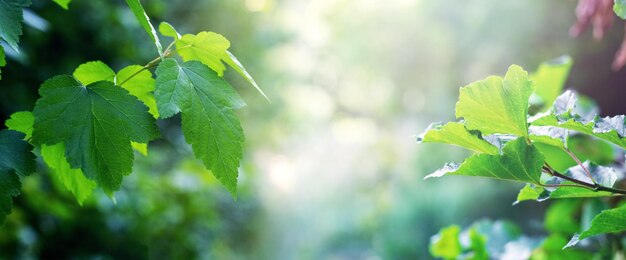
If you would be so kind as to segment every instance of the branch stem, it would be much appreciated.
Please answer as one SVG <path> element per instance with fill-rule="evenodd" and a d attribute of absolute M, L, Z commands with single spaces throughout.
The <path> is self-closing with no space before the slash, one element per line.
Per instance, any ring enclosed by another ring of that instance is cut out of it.
<path fill-rule="evenodd" d="M 544 171 L 553 176 L 567 180 L 595 191 L 604 191 L 613 193 L 626 195 L 626 190 L 613 188 L 600 185 L 596 183 L 589 183 L 570 177 L 557 172 L 553 170 L 550 166 L 546 164 L 543 168 Z"/>

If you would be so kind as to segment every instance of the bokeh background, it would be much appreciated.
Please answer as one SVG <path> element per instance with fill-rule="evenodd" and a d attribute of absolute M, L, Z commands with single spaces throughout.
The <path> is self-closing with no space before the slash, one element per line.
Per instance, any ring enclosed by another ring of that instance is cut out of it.
<path fill-rule="evenodd" d="M 239 180 L 240 192 L 236 202 L 196 158 L 183 140 L 177 117 L 157 122 L 165 138 L 151 143 L 148 156 L 136 155 L 134 173 L 125 179 L 115 203 L 98 190 L 82 207 L 50 177 L 47 168 L 40 163 L 39 173 L 24 180 L 22 193 L 0 232 L 0 258 L 152 258 L 175 259 L 207 258 L 224 259 L 428 259 L 428 239 L 442 227 L 452 224 L 465 226 L 481 218 L 509 219 L 522 226 L 526 234 L 544 234 L 542 223 L 547 203 L 528 202 L 511 206 L 522 184 L 458 177 L 423 180 L 424 176 L 450 161 L 459 161 L 468 153 L 460 148 L 433 144 L 416 144 L 415 137 L 433 121 L 452 121 L 459 87 L 492 74 L 502 75 L 510 64 L 519 64 L 531 72 L 542 62 L 568 53 L 575 61 L 567 86 L 596 99 L 605 115 L 623 114 L 626 109 L 626 69 L 615 73 L 609 67 L 623 35 L 623 23 L 619 20 L 601 42 L 593 40 L 589 31 L 574 40 L 567 33 L 574 20 L 575 1 L 343 0 L 143 0 L 144 5 L 153 22 L 168 21 L 182 33 L 216 31 L 231 40 L 232 49 L 272 100 L 270 104 L 233 71 L 225 74 L 249 105 L 239 112 L 247 140 Z M 47 0 L 35 0 L 26 14 L 26 27 L 20 41 L 21 53 L 8 53 L 8 66 L 2 69 L 0 115 L 3 123 L 13 111 L 32 110 L 40 83 L 55 75 L 71 73 L 81 63 L 99 59 L 117 70 L 129 64 L 144 64 L 158 54 L 123 2 L 74 0 L 67 11 Z"/>

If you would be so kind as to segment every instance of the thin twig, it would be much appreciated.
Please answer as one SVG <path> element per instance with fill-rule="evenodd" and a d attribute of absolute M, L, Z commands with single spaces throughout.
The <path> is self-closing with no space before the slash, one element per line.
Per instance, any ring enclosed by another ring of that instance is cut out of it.
<path fill-rule="evenodd" d="M 581 167 L 589 178 L 593 183 L 593 184 L 597 184 L 597 183 L 590 172 L 589 171 L 578 158 L 574 153 L 569 150 L 569 149 L 566 148 L 564 149 L 573 160 Z"/>
<path fill-rule="evenodd" d="M 604 186 L 597 184 L 593 184 L 582 181 L 562 174 L 555 171 L 546 163 L 542 170 L 546 171 L 549 174 L 553 176 L 567 180 L 575 183 L 589 188 L 597 192 L 598 191 L 605 191 L 613 193 L 621 194 L 626 195 L 626 190 L 618 189 Z"/>

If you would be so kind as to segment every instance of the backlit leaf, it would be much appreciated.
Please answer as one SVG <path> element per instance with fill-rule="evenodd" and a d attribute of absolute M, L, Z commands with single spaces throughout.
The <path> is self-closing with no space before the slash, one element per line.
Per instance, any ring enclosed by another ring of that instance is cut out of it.
<path fill-rule="evenodd" d="M 440 123 L 432 123 L 425 131 L 425 132 L 418 137 L 418 142 L 424 142 L 443 143 L 455 145 L 469 149 L 479 153 L 495 154 L 499 154 L 499 149 L 495 146 L 481 138 L 480 133 L 474 131 L 473 133 L 466 129 L 462 122 L 450 122 L 444 125 Z"/>
<path fill-rule="evenodd" d="M 533 89 L 532 83 L 528 78 L 528 73 L 518 66 L 512 65 L 507 72 L 504 79 L 494 76 L 489 77 L 484 80 L 475 82 L 460 89 L 460 93 L 459 100 L 456 105 L 456 116 L 459 118 L 464 118 L 466 127 L 471 130 L 478 130 L 485 134 L 513 134 L 519 136 L 528 136 L 527 116 L 528 112 L 528 101 Z"/>

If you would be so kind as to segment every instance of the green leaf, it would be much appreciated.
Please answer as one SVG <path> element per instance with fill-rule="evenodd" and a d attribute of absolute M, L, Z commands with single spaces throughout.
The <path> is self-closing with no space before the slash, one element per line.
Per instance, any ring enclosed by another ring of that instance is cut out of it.
<path fill-rule="evenodd" d="M 163 35 L 165 36 L 175 38 L 173 39 L 177 40 L 181 37 L 180 35 L 175 29 L 172 25 L 166 22 L 161 22 L 159 26 L 159 32 Z"/>
<path fill-rule="evenodd" d="M 489 259 L 489 255 L 487 249 L 487 242 L 488 238 L 478 232 L 476 228 L 472 228 L 469 230 L 470 246 L 474 254 L 466 259 L 475 260 L 485 260 Z"/>
<path fill-rule="evenodd" d="M 96 187 L 96 183 L 94 181 L 87 178 L 80 169 L 72 169 L 66 158 L 64 153 L 65 147 L 62 142 L 51 146 L 47 145 L 41 145 L 41 155 L 44 161 L 53 171 L 52 177 L 54 181 L 61 183 L 64 187 L 72 193 L 81 206 L 85 200 L 91 196 L 92 192 Z"/>
<path fill-rule="evenodd" d="M 93 179 L 110 195 L 119 188 L 123 177 L 131 172 L 133 157 L 131 141 L 145 143 L 159 136 L 153 117 L 147 112 L 148 108 L 125 90 L 115 86 L 111 82 L 100 81 L 84 86 L 71 76 L 61 75 L 50 79 L 43 83 L 39 90 L 41 97 L 36 104 L 33 112 L 35 119 L 33 134 L 33 143 L 51 145 L 64 142 L 66 157 L 72 168 L 81 168 L 87 177 Z"/>
<path fill-rule="evenodd" d="M 131 65 L 121 70 L 116 74 L 109 66 L 99 61 L 93 61 L 82 64 L 74 71 L 73 76 L 79 80 L 82 84 L 87 85 L 95 82 L 104 80 L 119 84 L 131 94 L 136 97 L 145 104 L 149 108 L 149 112 L 157 119 L 159 115 L 153 93 L 155 82 L 150 71 L 144 70 L 142 66 L 136 65 Z M 147 144 L 132 142 L 132 147 L 143 155 L 147 155 Z"/>
<path fill-rule="evenodd" d="M 230 42 L 221 35 L 213 32 L 201 32 L 196 35 L 188 34 L 183 35 L 180 39 L 176 40 L 176 48 L 179 55 L 186 61 L 196 60 L 201 62 L 206 65 L 214 71 L 221 77 L 225 69 L 222 59 L 226 56 L 226 51 L 230 46 Z"/>
<path fill-rule="evenodd" d="M 0 133 L 0 223 L 3 223 L 6 216 L 11 212 L 12 204 L 12 197 L 20 195 L 21 185 L 20 178 L 28 175 L 36 170 L 35 157 L 30 151 L 34 148 L 22 139 L 25 134 L 10 130 L 2 130 Z"/>
<path fill-rule="evenodd" d="M 476 154 L 466 159 L 460 166 L 452 165 L 448 165 L 432 174 L 425 177 L 439 177 L 448 174 L 471 176 L 479 176 L 499 179 L 533 183 L 539 183 L 541 174 L 541 170 L 544 163 L 544 156 L 531 144 L 527 144 L 525 138 L 521 137 L 509 142 L 504 146 L 502 155 Z"/>
<path fill-rule="evenodd" d="M 45 163 L 55 172 L 51 175 L 54 180 L 63 184 L 77 199 L 80 205 L 90 196 L 92 190 L 96 188 L 96 183 L 86 178 L 80 169 L 72 169 L 66 159 L 64 153 L 65 149 L 63 143 L 59 143 L 51 146 L 45 145 L 41 145 L 41 154 Z M 35 119 L 31 111 L 15 112 L 6 123 L 6 124 L 9 129 L 21 132 L 25 134 L 25 139 L 29 139 L 31 136 Z"/>
<path fill-rule="evenodd" d="M 68 10 L 68 6 L 71 1 L 72 0 L 52 0 L 64 9 Z"/>
<path fill-rule="evenodd" d="M 461 244 L 459 240 L 460 227 L 454 225 L 441 229 L 439 233 L 430 239 L 430 245 L 429 249 L 432 256 L 447 259 L 455 259 L 461 254 L 462 250 Z"/>
<path fill-rule="evenodd" d="M 517 196 L 517 198 L 515 202 L 514 201 L 514 205 L 518 204 L 520 202 L 530 200 L 540 200 L 540 199 L 542 195 L 545 191 L 542 187 L 533 185 L 531 184 L 526 184 L 520 191 Z"/>
<path fill-rule="evenodd" d="M 614 0 L 613 10 L 617 16 L 621 18 L 622 19 L 626 19 L 626 0 Z"/>
<path fill-rule="evenodd" d="M 610 233 L 616 233 L 626 231 L 626 204 L 619 207 L 603 211 L 594 218 L 593 219 L 589 228 L 578 235 L 575 235 L 565 247 L 569 247 L 574 245 L 585 238 L 601 234 Z"/>
<path fill-rule="evenodd" d="M 155 80 L 152 76 L 151 72 L 147 70 L 143 70 L 143 67 L 138 65 L 131 65 L 119 71 L 114 81 L 121 85 L 121 87 L 129 91 L 130 94 L 136 97 L 141 101 L 149 108 L 149 112 L 157 119 L 159 115 L 153 92 L 155 88 Z M 130 78 L 133 74 L 134 76 Z"/>
<path fill-rule="evenodd" d="M 573 249 L 563 250 L 563 247 L 567 244 L 568 240 L 564 235 L 557 233 L 553 233 L 544 240 L 539 248 L 534 251 L 531 260 L 583 260 L 594 259 L 592 253 L 583 250 Z"/>
<path fill-rule="evenodd" d="M 512 65 L 507 72 L 504 79 L 494 76 L 489 77 L 484 80 L 475 82 L 467 86 L 461 88 L 459 100 L 456 105 L 456 117 L 465 119 L 465 124 L 468 129 L 481 131 L 484 134 L 512 134 L 520 136 L 528 136 L 527 116 L 528 110 L 528 101 L 533 89 L 532 83 L 528 78 L 527 72 L 517 65 Z"/>
<path fill-rule="evenodd" d="M 73 76 L 77 79 L 84 85 L 88 85 L 95 82 L 103 80 L 114 82 L 115 73 L 109 66 L 104 63 L 100 61 L 93 61 L 84 63 L 77 67 L 73 73 Z"/>
<path fill-rule="evenodd" d="M 576 213 L 580 210 L 581 206 L 581 200 L 557 200 L 551 204 L 546 213 L 544 223 L 546 230 L 555 233 L 559 233 L 572 234 L 579 231 L 579 223 L 575 217 Z"/>
<path fill-rule="evenodd" d="M 17 52 L 19 52 L 18 45 L 19 41 L 19 37 L 22 33 L 23 8 L 31 5 L 31 0 L 0 0 L 0 38 L 4 40 L 9 46 Z"/>
<path fill-rule="evenodd" d="M 32 135 L 34 121 L 34 117 L 31 111 L 22 111 L 13 113 L 9 119 L 5 123 L 8 129 L 20 132 L 25 134 L 25 139 L 30 139 Z"/>
<path fill-rule="evenodd" d="M 568 76 L 573 63 L 571 57 L 567 56 L 563 56 L 558 58 L 542 63 L 534 74 L 531 75 L 531 79 L 535 84 L 535 94 L 541 98 L 545 107 L 547 108 L 552 105 L 554 101 L 561 93 Z"/>
<path fill-rule="evenodd" d="M 243 77 L 260 93 L 269 101 L 271 101 L 261 89 L 253 78 L 246 70 L 244 67 L 238 60 L 231 52 L 227 50 L 226 53 L 225 57 L 223 59 L 228 65 L 234 69 Z"/>
<path fill-rule="evenodd" d="M 581 115 L 574 113 L 577 97 L 576 93 L 571 91 L 567 91 L 560 95 L 556 100 L 550 112 L 539 114 L 530 119 L 531 125 L 538 126 L 553 126 L 575 131 L 584 134 L 596 137 L 612 143 L 618 146 L 626 149 L 626 140 L 624 137 L 626 133 L 624 125 L 624 116 L 609 117 L 601 118 L 591 115 Z"/>
<path fill-rule="evenodd" d="M 480 132 L 467 130 L 463 123 L 457 122 L 450 122 L 444 125 L 440 123 L 432 123 L 418 138 L 418 142 L 422 142 L 443 143 L 455 145 L 466 148 L 479 153 L 495 154 L 499 154 L 499 150 L 497 147 L 486 141 L 480 136 Z"/>
<path fill-rule="evenodd" d="M 148 34 L 154 43 L 157 48 L 158 52 L 161 57 L 163 56 L 163 51 L 162 46 L 154 28 L 150 22 L 150 20 L 145 11 L 139 0 L 125 0 L 128 5 L 135 16 L 137 20 L 144 29 Z"/>
<path fill-rule="evenodd" d="M 157 74 L 155 95 L 160 114 L 164 119 L 172 116 L 180 111 L 182 115 L 182 128 L 186 141 L 191 144 L 195 155 L 199 158 L 228 189 L 232 194 L 236 196 L 238 168 L 242 155 L 242 144 L 244 140 L 244 134 L 234 110 L 246 105 L 233 88 L 224 80 L 202 63 L 195 61 L 191 61 L 180 64 L 175 59 L 165 59 L 158 67 L 156 73 Z"/>

